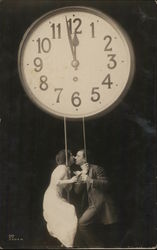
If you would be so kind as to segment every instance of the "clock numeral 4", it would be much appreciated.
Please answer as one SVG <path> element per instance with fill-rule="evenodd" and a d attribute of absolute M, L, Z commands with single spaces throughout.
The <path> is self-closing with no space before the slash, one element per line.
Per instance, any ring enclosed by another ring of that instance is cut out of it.
<path fill-rule="evenodd" d="M 110 87 L 111 89 L 111 85 L 114 83 L 111 81 L 111 77 L 110 74 L 107 74 L 107 75 L 104 80 L 103 79 L 102 85 L 107 85 L 109 89 Z"/>

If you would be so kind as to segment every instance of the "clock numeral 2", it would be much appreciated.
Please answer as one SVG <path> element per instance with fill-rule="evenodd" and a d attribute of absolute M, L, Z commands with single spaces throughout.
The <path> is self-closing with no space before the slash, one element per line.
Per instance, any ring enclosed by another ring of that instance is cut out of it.
<path fill-rule="evenodd" d="M 112 47 L 109 47 L 110 43 L 111 45 L 112 37 L 108 35 L 104 37 L 104 40 L 108 41 L 107 42 L 106 46 L 105 47 L 104 51 L 112 51 Z"/>

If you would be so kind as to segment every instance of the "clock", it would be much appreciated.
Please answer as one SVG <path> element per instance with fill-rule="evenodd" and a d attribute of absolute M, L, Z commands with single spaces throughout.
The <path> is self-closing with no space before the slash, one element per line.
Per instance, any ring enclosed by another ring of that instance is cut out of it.
<path fill-rule="evenodd" d="M 127 91 L 133 79 L 135 65 L 134 54 L 130 39 L 122 27 L 117 22 L 107 15 L 95 9 L 78 6 L 70 6 L 51 11 L 42 16 L 31 25 L 25 33 L 20 44 L 18 59 L 18 68 L 21 81 L 26 92 L 33 102 L 45 111 L 58 117 L 65 117 L 71 119 L 90 118 L 108 111 L 114 108 L 121 100 Z"/>

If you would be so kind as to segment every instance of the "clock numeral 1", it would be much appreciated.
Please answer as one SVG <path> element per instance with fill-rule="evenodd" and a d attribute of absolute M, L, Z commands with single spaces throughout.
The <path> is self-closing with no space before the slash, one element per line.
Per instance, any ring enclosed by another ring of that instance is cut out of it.
<path fill-rule="evenodd" d="M 94 38 L 95 38 L 95 31 L 94 26 L 94 22 L 93 22 L 90 24 L 91 28 L 91 37 Z"/>
<path fill-rule="evenodd" d="M 111 79 L 110 74 L 107 74 L 107 75 L 104 80 L 103 79 L 102 85 L 107 85 L 109 89 L 110 87 L 111 89 L 111 84 L 112 86 L 113 82 L 111 82 Z"/>
<path fill-rule="evenodd" d="M 33 62 L 34 62 L 34 64 L 36 68 L 33 69 L 37 72 L 40 72 L 42 70 L 43 66 L 43 62 L 41 58 L 40 57 L 36 57 Z"/>
<path fill-rule="evenodd" d="M 45 37 L 46 38 L 40 39 L 42 38 L 39 38 L 36 40 L 38 45 L 38 53 L 43 53 L 41 52 L 48 53 L 51 49 L 51 43 L 50 39 Z"/>
<path fill-rule="evenodd" d="M 108 41 L 107 42 L 106 46 L 105 47 L 104 51 L 112 51 L 112 47 L 109 47 L 110 43 L 111 45 L 112 37 L 108 35 L 104 37 L 104 40 Z"/>
<path fill-rule="evenodd" d="M 40 77 L 40 88 L 43 92 L 44 91 L 48 89 L 47 76 L 43 75 Z"/>
<path fill-rule="evenodd" d="M 56 25 L 54 22 L 51 26 L 52 30 L 52 39 L 56 39 L 56 38 L 60 39 L 61 37 L 61 24 L 60 23 Z"/>
<path fill-rule="evenodd" d="M 99 87 L 93 87 L 92 90 L 91 94 L 92 94 L 91 100 L 94 102 L 96 102 L 100 99 L 100 95 L 98 91 L 96 90 L 99 90 Z"/>

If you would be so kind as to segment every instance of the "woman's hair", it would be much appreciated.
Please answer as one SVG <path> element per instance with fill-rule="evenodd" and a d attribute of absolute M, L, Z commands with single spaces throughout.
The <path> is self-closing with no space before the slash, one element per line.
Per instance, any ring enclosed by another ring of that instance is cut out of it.
<path fill-rule="evenodd" d="M 65 164 L 66 164 L 66 153 L 64 149 L 60 151 L 59 151 L 56 156 L 56 162 L 58 165 Z M 69 149 L 67 152 L 67 160 L 69 161 L 71 153 Z"/>

